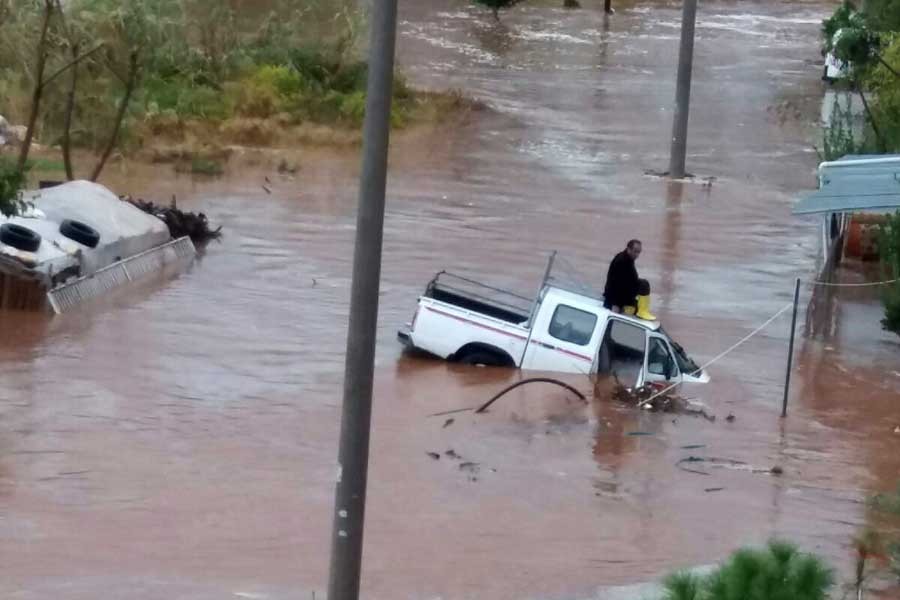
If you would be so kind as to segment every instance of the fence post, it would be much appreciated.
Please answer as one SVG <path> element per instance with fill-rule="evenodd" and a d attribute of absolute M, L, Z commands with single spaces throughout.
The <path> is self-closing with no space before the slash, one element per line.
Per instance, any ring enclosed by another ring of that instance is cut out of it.
<path fill-rule="evenodd" d="M 790 334 L 789 348 L 785 381 L 782 412 L 782 418 L 787 417 L 787 408 L 791 379 L 792 363 L 794 351 L 795 334 L 798 311 L 800 286 L 801 280 L 797 278 L 795 286 L 792 320 Z"/>

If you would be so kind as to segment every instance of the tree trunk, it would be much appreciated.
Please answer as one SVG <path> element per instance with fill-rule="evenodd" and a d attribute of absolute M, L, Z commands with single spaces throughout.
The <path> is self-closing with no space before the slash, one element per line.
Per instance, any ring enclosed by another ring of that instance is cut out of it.
<path fill-rule="evenodd" d="M 51 0 L 45 0 L 44 15 L 41 34 L 37 48 L 37 65 L 29 118 L 25 138 L 22 145 L 17 167 L 22 172 L 26 167 L 40 109 L 44 86 L 44 74 L 47 58 L 47 44 L 50 22 L 54 6 Z"/>
<path fill-rule="evenodd" d="M 114 126 L 106 147 L 102 155 L 91 176 L 91 181 L 96 182 L 116 146 L 121 128 L 132 96 L 137 86 L 139 71 L 139 55 L 138 51 L 133 51 L 129 60 L 129 72 L 124 95 L 120 103 Z"/>
<path fill-rule="evenodd" d="M 71 49 L 73 61 L 70 83 L 65 112 L 65 117 L 64 128 L 61 143 L 63 157 L 67 179 L 70 181 L 74 180 L 74 171 L 71 156 L 71 130 L 75 106 L 78 81 L 78 66 L 76 62 L 79 51 L 79 46 L 76 42 Z"/>

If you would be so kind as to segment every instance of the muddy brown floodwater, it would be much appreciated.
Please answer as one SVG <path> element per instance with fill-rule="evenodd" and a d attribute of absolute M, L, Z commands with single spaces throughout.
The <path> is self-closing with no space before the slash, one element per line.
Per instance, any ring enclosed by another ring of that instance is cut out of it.
<path fill-rule="evenodd" d="M 852 539 L 867 522 L 866 497 L 900 480 L 899 339 L 880 331 L 877 291 L 840 289 L 818 299 L 800 342 L 789 419 L 778 418 L 788 324 L 786 317 L 711 368 L 713 382 L 696 394 L 720 417 L 716 422 L 635 411 L 599 397 L 586 407 L 555 388 L 527 387 L 504 398 L 486 415 L 459 414 L 449 426 L 431 413 L 478 404 L 520 374 L 458 367 L 402 355 L 394 337 L 432 273 L 446 266 L 527 291 L 536 287 L 547 253 L 558 248 L 599 287 L 609 258 L 632 236 L 646 242 L 639 268 L 655 285 L 655 308 L 674 337 L 701 361 L 712 357 L 790 302 L 794 277 L 812 278 L 818 250 L 817 222 L 790 217 L 791 200 L 814 185 L 816 125 L 822 93 L 818 30 L 830 2 L 704 2 L 698 23 L 688 169 L 717 179 L 711 187 L 668 183 L 642 175 L 667 163 L 679 16 L 675 4 L 618 2 L 616 15 L 606 22 L 594 2 L 578 12 L 538 3 L 512 10 L 498 26 L 461 1 L 402 1 L 399 58 L 415 83 L 432 88 L 458 87 L 488 104 L 460 126 L 396 143 L 390 177 L 363 588 L 367 598 L 588 598 L 607 587 L 651 580 L 674 568 L 713 563 L 737 547 L 781 535 L 827 557 L 846 576 L 852 566 Z M 176 192 L 183 207 L 205 212 L 227 232 L 186 274 L 152 283 L 59 318 L 5 314 L 0 321 L 0 597 L 30 599 L 304 599 L 325 589 L 354 222 L 356 157 L 309 156 L 295 181 L 258 169 L 209 183 L 176 177 L 165 167 L 120 167 L 109 172 L 109 185 L 161 201 Z M 707 476 L 683 471 L 675 463 L 690 455 L 741 460 L 758 469 L 782 466 L 782 476 L 712 467 Z M 851 263 L 839 277 L 854 282 L 863 276 Z M 260 187 L 267 174 L 272 180 L 271 196 Z M 567 380 L 587 391 L 589 384 L 576 376 Z"/>

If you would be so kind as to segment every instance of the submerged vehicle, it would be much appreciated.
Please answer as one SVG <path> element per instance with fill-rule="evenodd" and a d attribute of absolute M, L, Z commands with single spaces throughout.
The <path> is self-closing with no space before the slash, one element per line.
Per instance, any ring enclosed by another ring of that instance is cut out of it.
<path fill-rule="evenodd" d="M 50 310 L 61 313 L 89 299 L 97 297 L 117 287 L 173 265 L 191 261 L 197 251 L 189 238 L 172 239 L 166 224 L 158 218 L 121 199 L 102 185 L 85 181 L 75 181 L 40 190 L 25 192 L 22 199 L 27 208 L 19 216 L 9 217 L 0 216 L 0 310 Z"/>
<path fill-rule="evenodd" d="M 399 340 L 408 347 L 445 359 L 475 365 L 517 367 L 524 369 L 591 374 L 615 374 L 624 384 L 637 386 L 657 382 L 688 383 L 706 383 L 710 379 L 658 323 L 604 309 L 602 298 L 581 286 L 564 284 L 552 276 L 552 259 L 536 297 L 532 298 L 444 271 L 438 272 L 418 301 L 412 321 L 398 333 Z"/>

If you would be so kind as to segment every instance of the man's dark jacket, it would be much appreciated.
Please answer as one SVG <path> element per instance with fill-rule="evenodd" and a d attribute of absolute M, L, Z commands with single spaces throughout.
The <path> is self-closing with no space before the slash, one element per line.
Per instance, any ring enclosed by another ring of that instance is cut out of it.
<path fill-rule="evenodd" d="M 604 298 L 604 304 L 607 308 L 614 306 L 635 306 L 635 299 L 639 290 L 639 279 L 634 260 L 628 255 L 626 251 L 622 251 L 614 257 L 610 264 L 605 285 Z"/>

